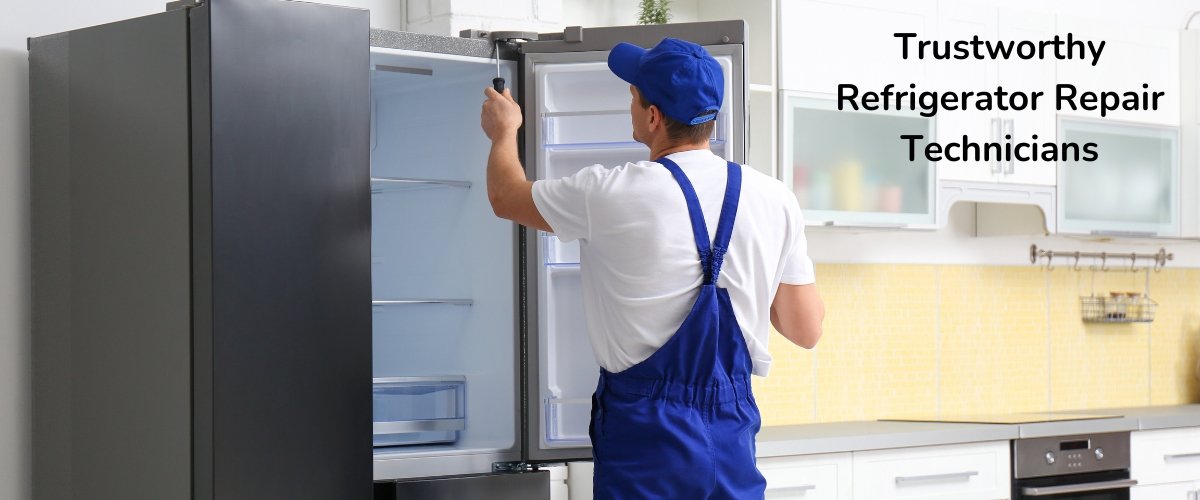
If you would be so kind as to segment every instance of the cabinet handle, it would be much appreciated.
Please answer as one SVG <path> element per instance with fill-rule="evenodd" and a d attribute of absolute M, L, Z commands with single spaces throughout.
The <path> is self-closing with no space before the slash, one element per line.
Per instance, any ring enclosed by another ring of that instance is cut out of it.
<path fill-rule="evenodd" d="M 1164 461 L 1168 461 L 1177 460 L 1187 459 L 1200 458 L 1200 451 L 1195 453 L 1173 454 L 1168 454 L 1164 455 Z"/>
<path fill-rule="evenodd" d="M 963 480 L 968 480 L 972 477 L 979 475 L 979 471 L 966 471 L 962 472 L 917 476 L 899 476 L 894 479 L 897 486 L 902 486 L 906 484 L 922 482 L 933 482 Z"/>
<path fill-rule="evenodd" d="M 992 118 L 990 123 L 991 125 L 991 133 L 993 142 L 999 143 L 1002 138 L 1002 126 L 1000 118 Z M 1000 159 L 993 159 L 991 162 L 991 166 L 990 170 L 992 174 L 997 174 L 1002 173 L 1002 164 Z"/>
<path fill-rule="evenodd" d="M 1005 122 L 1005 134 L 1010 137 L 1009 142 L 1011 148 L 1016 145 L 1012 143 L 1015 141 L 1015 119 L 1007 119 Z M 1007 167 L 1004 172 L 1005 175 L 1009 175 L 1015 173 L 1015 157 L 1010 157 L 1007 163 Z"/>
<path fill-rule="evenodd" d="M 772 488 L 768 487 L 768 490 L 777 493 L 805 494 L 810 491 L 814 490 L 818 487 L 813 484 L 804 484 L 804 485 L 780 487 L 778 488 Z"/>

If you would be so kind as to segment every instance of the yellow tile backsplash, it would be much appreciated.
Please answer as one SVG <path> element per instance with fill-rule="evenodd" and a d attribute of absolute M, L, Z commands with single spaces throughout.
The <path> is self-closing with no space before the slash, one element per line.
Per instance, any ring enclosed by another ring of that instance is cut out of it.
<path fill-rule="evenodd" d="M 1080 296 L 1106 295 L 1111 291 L 1143 291 L 1147 286 L 1147 273 L 1122 271 L 1096 272 L 1060 267 L 1049 271 L 1037 266 L 818 264 L 818 284 L 826 305 L 825 334 L 816 348 L 808 352 L 775 335 L 769 347 L 775 360 L 769 377 L 755 380 L 755 392 L 766 426 L 921 415 L 954 415 L 1059 410 L 1200 402 L 1196 365 L 1200 352 L 1200 269 L 1168 269 L 1149 275 L 1149 295 L 1159 303 L 1155 322 L 1147 324 L 1093 324 L 1081 322 Z"/>

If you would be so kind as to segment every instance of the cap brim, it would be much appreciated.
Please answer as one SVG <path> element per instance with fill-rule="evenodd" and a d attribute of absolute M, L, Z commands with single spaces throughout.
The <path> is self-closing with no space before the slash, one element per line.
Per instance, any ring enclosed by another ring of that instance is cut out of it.
<path fill-rule="evenodd" d="M 611 71 L 617 76 L 630 84 L 637 85 L 637 78 L 640 61 L 643 56 L 647 51 L 642 48 L 632 44 L 622 42 L 613 47 L 610 52 L 608 58 L 608 65 Z"/>

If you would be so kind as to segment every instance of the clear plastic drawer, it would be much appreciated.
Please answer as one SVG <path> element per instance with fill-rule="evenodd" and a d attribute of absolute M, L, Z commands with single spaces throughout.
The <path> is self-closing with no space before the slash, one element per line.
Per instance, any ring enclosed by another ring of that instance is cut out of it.
<path fill-rule="evenodd" d="M 394 377 L 373 379 L 374 446 L 387 446 L 442 443 L 452 443 L 458 440 L 460 431 L 465 429 L 465 401 L 466 381 L 464 376 L 439 376 L 435 377 Z"/>

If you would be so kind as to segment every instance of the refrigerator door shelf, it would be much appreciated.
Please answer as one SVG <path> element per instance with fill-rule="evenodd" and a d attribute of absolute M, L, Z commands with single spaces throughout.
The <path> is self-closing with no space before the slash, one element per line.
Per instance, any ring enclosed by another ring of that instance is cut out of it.
<path fill-rule="evenodd" d="M 588 432 L 590 420 L 591 404 L 590 398 L 574 398 L 568 399 L 548 398 L 545 402 L 546 426 L 548 430 L 546 439 L 548 447 L 577 447 L 590 445 L 590 437 Z"/>
<path fill-rule="evenodd" d="M 373 379 L 374 435 L 374 446 L 384 446 L 441 443 L 452 443 L 458 440 L 459 432 L 465 428 L 466 377 L 460 375 L 435 377 L 390 377 Z"/>
<path fill-rule="evenodd" d="M 544 259 L 543 264 L 547 266 L 578 266 L 580 262 L 580 249 L 578 240 L 568 243 L 563 242 L 553 234 L 540 232 L 543 242 L 543 251 Z"/>

